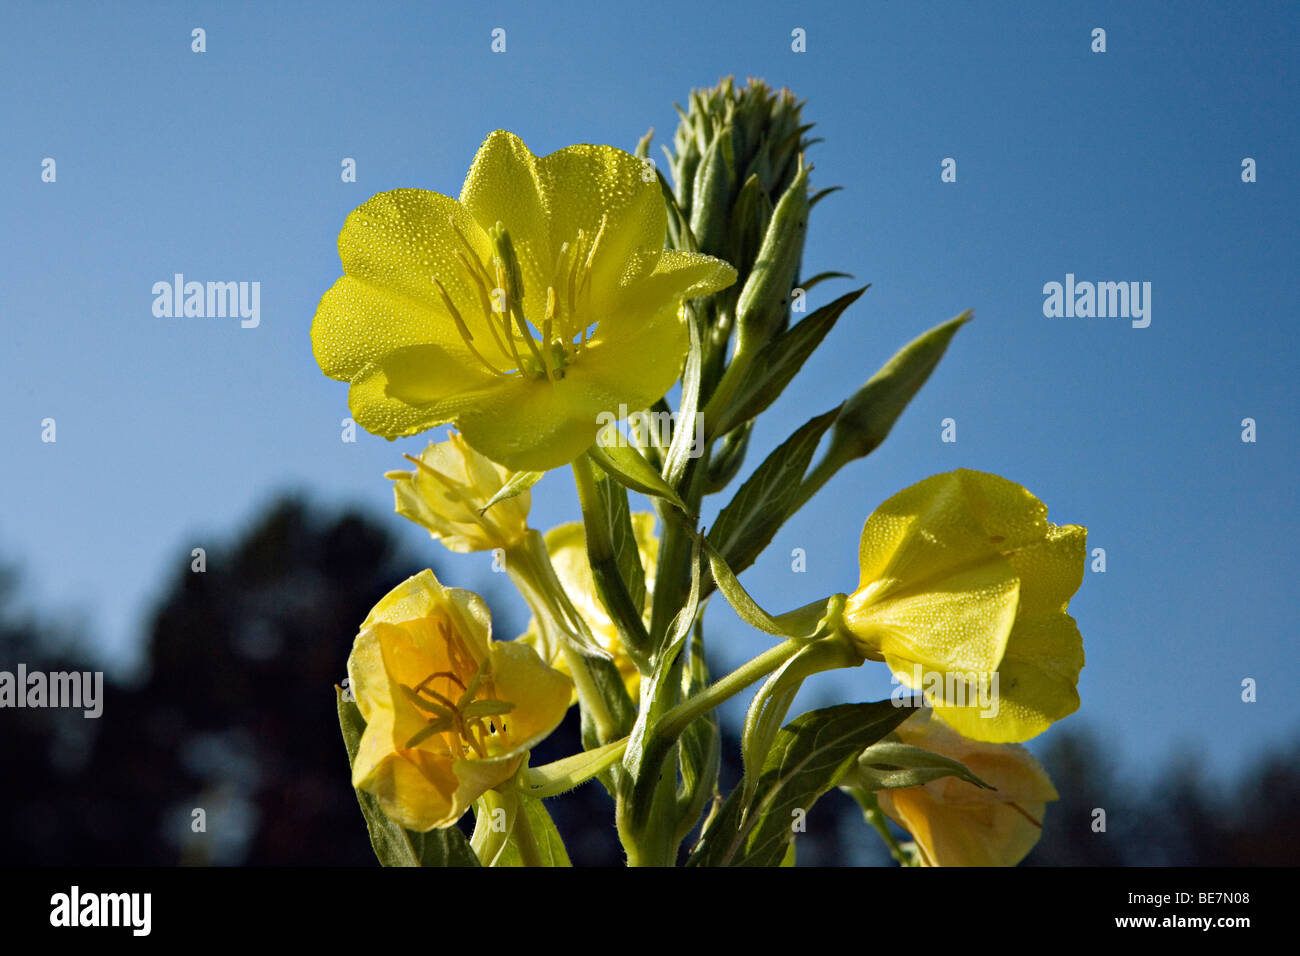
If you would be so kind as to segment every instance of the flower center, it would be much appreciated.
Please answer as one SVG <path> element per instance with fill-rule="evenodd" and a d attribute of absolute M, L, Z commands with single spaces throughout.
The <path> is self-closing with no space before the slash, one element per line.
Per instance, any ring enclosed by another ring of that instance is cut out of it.
<path fill-rule="evenodd" d="M 452 670 L 433 672 L 414 687 L 399 685 L 408 700 L 419 710 L 427 715 L 427 724 L 407 741 L 404 749 L 413 749 L 435 734 L 441 734 L 453 757 L 464 759 L 472 754 L 482 759 L 509 748 L 505 715 L 514 709 L 514 704 L 496 698 L 493 682 L 482 666 L 476 666 L 458 636 L 445 620 L 437 624 L 448 649 Z M 468 672 L 471 676 L 466 682 L 460 675 Z M 441 682 L 442 690 L 436 688 Z"/>
<path fill-rule="evenodd" d="M 505 377 L 514 373 L 556 382 L 564 377 L 564 369 L 585 347 L 593 324 L 590 320 L 591 268 L 605 232 L 606 219 L 603 215 L 599 227 L 593 235 L 580 228 L 575 239 L 562 244 L 552 271 L 553 283 L 546 286 L 544 312 L 540 318 L 525 316 L 523 275 L 508 231 L 499 221 L 489 232 L 494 251 L 489 262 L 483 262 L 454 221 L 449 220 L 462 248 L 455 250 L 463 274 L 477 294 L 480 315 L 470 317 L 480 332 L 484 326 L 496 347 L 496 356 L 506 357 L 507 368 L 500 368 L 486 357 L 475 344 L 475 336 L 470 324 L 457 308 L 440 279 L 431 277 L 443 304 L 471 354 L 494 376 Z"/>

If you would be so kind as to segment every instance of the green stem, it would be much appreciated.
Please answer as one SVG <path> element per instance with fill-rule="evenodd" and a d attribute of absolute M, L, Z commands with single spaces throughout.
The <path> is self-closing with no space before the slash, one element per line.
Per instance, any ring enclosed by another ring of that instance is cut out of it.
<path fill-rule="evenodd" d="M 525 808 L 521 805 L 517 811 L 514 830 L 524 867 L 542 867 L 546 866 L 540 851 Z"/>
<path fill-rule="evenodd" d="M 676 739 L 690 723 L 755 682 L 765 677 L 778 668 L 807 645 L 805 641 L 790 639 L 769 649 L 669 711 L 663 716 L 654 729 L 655 735 L 671 741 Z"/>
<path fill-rule="evenodd" d="M 555 796 L 574 788 L 596 776 L 622 759 L 630 738 L 625 737 L 618 741 L 535 768 L 530 768 L 523 774 L 520 782 L 525 793 L 535 798 L 545 798 Z"/>
<path fill-rule="evenodd" d="M 704 409 L 703 433 L 707 436 L 713 436 L 718 422 L 728 411 L 727 407 L 736 390 L 744 379 L 755 353 L 755 349 L 746 349 L 733 355 L 731 362 L 727 365 Z"/>
<path fill-rule="evenodd" d="M 539 533 L 531 530 L 524 540 L 507 551 L 506 562 L 507 571 L 533 612 L 540 626 L 552 632 L 564 622 L 570 627 L 576 628 L 587 641 L 594 644 L 594 639 L 586 630 L 585 622 L 574 607 L 555 573 Z M 598 689 L 585 659 L 571 645 L 566 635 L 548 634 L 559 646 L 572 675 L 581 706 L 591 717 L 602 741 L 610 741 L 618 737 L 618 728 Z"/>
<path fill-rule="evenodd" d="M 880 809 L 874 793 L 863 791 L 856 788 L 846 788 L 862 809 L 866 820 L 879 834 L 889 850 L 892 858 L 902 866 L 914 866 L 915 862 L 897 841 L 889 829 L 887 819 Z"/>

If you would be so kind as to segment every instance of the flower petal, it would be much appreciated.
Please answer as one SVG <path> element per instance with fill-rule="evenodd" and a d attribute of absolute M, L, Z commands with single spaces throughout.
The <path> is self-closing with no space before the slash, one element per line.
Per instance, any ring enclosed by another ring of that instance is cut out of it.
<path fill-rule="evenodd" d="M 368 367 L 353 380 L 349 393 L 349 408 L 356 422 L 372 433 L 390 439 L 412 435 L 453 420 L 462 409 L 475 404 L 483 393 L 500 388 L 509 380 L 493 376 L 474 360 L 459 359 L 455 353 L 434 345 L 413 345 L 388 353 L 384 358 Z"/>
<path fill-rule="evenodd" d="M 594 442 L 598 427 L 597 416 L 602 410 L 617 408 L 618 396 L 591 395 L 567 375 L 564 380 L 554 384 L 547 380 L 513 376 L 506 385 L 480 396 L 480 400 L 460 414 L 456 422 L 467 441 L 479 452 L 515 471 L 544 471 L 567 464 L 580 455 Z"/>
<path fill-rule="evenodd" d="M 399 189 L 377 195 L 349 214 L 338 241 L 345 274 L 322 298 L 311 331 L 317 361 L 328 376 L 350 381 L 366 367 L 395 349 L 414 344 L 436 344 L 475 364 L 431 279 L 438 277 L 475 339 L 475 344 L 486 358 L 504 369 L 505 361 L 485 325 L 479 293 L 455 254 L 464 247 L 451 223 L 455 223 L 482 261 L 491 255 L 487 238 L 465 209 L 448 197 L 427 190 Z"/>
<path fill-rule="evenodd" d="M 524 286 L 524 308 L 527 315 L 539 314 L 545 309 L 545 288 L 551 281 L 551 270 L 558 247 L 552 248 L 548 206 L 544 195 L 538 159 L 518 137 L 508 131 L 498 130 L 488 136 L 477 152 L 466 178 L 459 201 L 485 232 L 500 221 L 508 230 L 520 264 Z"/>
<path fill-rule="evenodd" d="M 491 650 L 491 679 L 496 695 L 514 705 L 512 710 L 504 716 L 513 754 L 530 748 L 552 732 L 563 719 L 568 708 L 573 687 L 569 678 L 545 664 L 533 647 L 516 642 L 493 643 Z"/>
<path fill-rule="evenodd" d="M 688 299 L 713 293 L 728 287 L 736 281 L 737 273 L 734 267 L 724 261 L 704 254 L 674 250 L 665 250 L 658 255 L 651 271 L 632 270 L 629 280 L 618 286 L 602 304 L 607 333 L 624 323 L 620 321 L 625 315 L 634 318 L 647 312 L 643 303 L 656 303 Z"/>
<path fill-rule="evenodd" d="M 996 707 L 981 708 L 968 697 L 965 707 L 951 707 L 938 700 L 933 701 L 936 710 L 946 722 L 970 739 L 993 742 L 1018 742 L 1030 739 L 1078 709 L 1080 701 L 1076 686 L 1085 660 L 1082 638 L 1073 618 L 1062 610 L 1022 615 L 1014 625 L 1002 660 L 997 670 Z"/>
<path fill-rule="evenodd" d="M 896 592 L 884 599 L 857 607 L 851 597 L 845 616 L 860 647 L 880 655 L 905 685 L 914 686 L 914 668 L 919 665 L 925 672 L 992 674 L 1002 660 L 1018 604 L 1019 582 L 1006 562 L 993 562 L 956 574 L 923 589 Z"/>
<path fill-rule="evenodd" d="M 889 498 L 875 510 L 864 525 L 860 545 L 861 588 L 869 588 L 879 594 L 897 586 L 915 590 L 931 581 L 939 581 L 971 564 L 1000 558 L 1003 553 L 1043 539 L 1047 532 L 1046 506 L 1021 486 L 996 475 L 962 469 L 928 478 Z"/>
<path fill-rule="evenodd" d="M 538 160 L 538 175 L 549 224 L 551 252 L 557 255 L 562 243 L 575 241 L 580 229 L 592 239 L 603 226 L 604 230 L 593 258 L 590 278 L 593 304 L 617 287 L 626 275 L 648 274 L 655 265 L 654 258 L 664 246 L 668 218 L 658 180 L 651 167 L 629 153 L 610 146 L 581 144 L 561 149 Z M 639 250 L 648 250 L 648 256 L 636 256 Z"/>
<path fill-rule="evenodd" d="M 409 830 L 421 832 L 454 824 L 468 806 L 458 806 L 454 798 L 459 786 L 451 761 L 440 760 L 424 752 L 418 750 L 391 753 L 375 767 L 363 786 L 355 785 L 374 794 L 386 814 Z"/>

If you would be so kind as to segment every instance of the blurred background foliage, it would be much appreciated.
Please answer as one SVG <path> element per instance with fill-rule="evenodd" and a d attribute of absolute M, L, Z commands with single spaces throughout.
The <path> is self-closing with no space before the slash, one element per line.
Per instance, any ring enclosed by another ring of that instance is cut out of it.
<path fill-rule="evenodd" d="M 384 592 L 429 562 L 403 550 L 383 527 L 357 512 L 323 511 L 298 498 L 285 496 L 225 546 L 208 550 L 205 573 L 191 572 L 189 554 L 180 554 L 148 626 L 146 669 L 129 681 L 106 678 L 103 717 L 85 720 L 79 710 L 17 709 L 0 711 L 0 865 L 375 865 L 361 815 L 347 779 L 347 764 L 336 720 L 333 685 L 343 679 L 345 661 L 358 624 Z M 1286 865 L 1300 860 L 1300 740 L 1270 752 L 1236 781 L 1208 776 L 1196 753 L 1172 754 L 1165 766 L 1137 775 L 1123 762 L 1123 741 L 1101 741 L 1077 718 L 1052 729 L 1039 753 L 1063 797 L 1048 808 L 1043 838 L 1026 865 Z M 97 669 L 65 622 L 24 607 L 20 572 L 8 565 L 0 570 L 0 671 Z M 889 859 L 849 798 L 833 790 L 811 811 L 797 845 L 800 865 L 887 864 Z M 622 861 L 609 798 L 591 783 L 548 804 L 576 865 L 618 865 Z M 578 748 L 576 708 L 558 732 L 533 754 L 536 765 Z M 499 638 L 518 634 L 525 623 L 499 614 L 494 624 Z M 740 778 L 739 766 L 723 764 L 722 783 L 727 789 Z M 734 728 L 723 744 L 724 760 L 739 753 Z M 491 602 L 493 582 L 457 582 L 483 592 Z M 1093 831 L 1094 809 L 1105 809 L 1106 832 Z M 205 829 L 196 833 L 194 809 L 203 809 Z"/>

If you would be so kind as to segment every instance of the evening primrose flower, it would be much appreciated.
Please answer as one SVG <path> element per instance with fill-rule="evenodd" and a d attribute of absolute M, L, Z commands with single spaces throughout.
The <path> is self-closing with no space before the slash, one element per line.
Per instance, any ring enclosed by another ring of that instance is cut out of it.
<path fill-rule="evenodd" d="M 1065 607 L 1081 583 L 1086 554 L 1086 531 L 1082 527 L 1049 525 L 1046 506 L 1021 486 L 998 476 L 964 469 L 930 477 L 885 501 L 866 521 L 860 541 L 860 585 L 845 603 L 844 622 L 859 652 L 869 659 L 885 661 L 901 684 L 919 690 L 947 721 L 971 739 L 998 742 L 1027 740 L 1078 708 L 1077 680 L 1084 663 L 1081 635 Z"/>
<path fill-rule="evenodd" d="M 349 682 L 366 725 L 353 765 L 353 786 L 376 795 L 386 815 L 408 829 L 420 832 L 453 825 L 479 796 L 515 775 L 530 748 L 552 732 L 568 710 L 571 680 L 543 663 L 532 648 L 515 642 L 492 642 L 489 612 L 481 598 L 469 591 L 443 587 L 428 569 L 406 580 L 381 600 L 363 623 L 348 660 Z"/>
<path fill-rule="evenodd" d="M 877 800 L 882 811 L 912 835 L 924 866 L 1012 866 L 1020 862 L 1039 840 L 1046 803 L 1059 797 L 1044 768 L 1024 747 L 1014 744 L 990 744 L 970 740 L 923 711 L 901 724 L 895 732 L 901 742 L 958 760 L 993 789 L 983 789 L 951 775 L 916 787 L 878 791 Z"/>
<path fill-rule="evenodd" d="M 575 609 L 584 619 L 597 643 L 612 656 L 632 700 L 637 701 L 640 681 L 639 670 L 622 645 L 617 628 L 599 598 L 587 554 L 585 531 L 582 521 L 556 527 L 545 534 L 545 544 L 557 576 Z M 655 518 L 652 513 L 641 512 L 630 515 L 646 582 L 646 596 L 643 619 L 648 627 L 655 576 L 658 543 L 654 531 Z M 524 639 L 540 648 L 542 640 L 536 621 L 532 621 Z M 567 663 L 557 647 L 551 651 L 552 666 L 568 674 Z"/>
<path fill-rule="evenodd" d="M 665 394 L 679 374 L 688 344 L 682 301 L 727 287 L 737 275 L 731 265 L 701 254 L 665 250 L 666 212 L 657 178 L 644 162 L 614 147 L 578 144 L 538 158 L 512 133 L 497 130 L 478 150 L 458 200 L 431 191 L 400 189 L 378 194 L 349 215 L 338 240 L 344 274 L 321 299 L 311 330 L 314 353 L 325 375 L 350 382 L 349 405 L 358 424 L 390 440 L 454 421 L 473 447 L 514 470 L 542 471 L 569 463 L 593 443 L 601 413 L 648 407 Z"/>
<path fill-rule="evenodd" d="M 395 508 L 399 514 L 428 529 L 432 537 L 455 553 L 508 548 L 520 540 L 527 530 L 526 521 L 531 501 L 528 490 L 496 503 L 485 512 L 482 508 L 502 489 L 512 472 L 473 450 L 460 434 L 452 433 L 447 441 L 429 444 L 418 458 L 409 458 L 416 466 L 414 471 L 391 471 L 384 475 L 394 482 Z"/>

